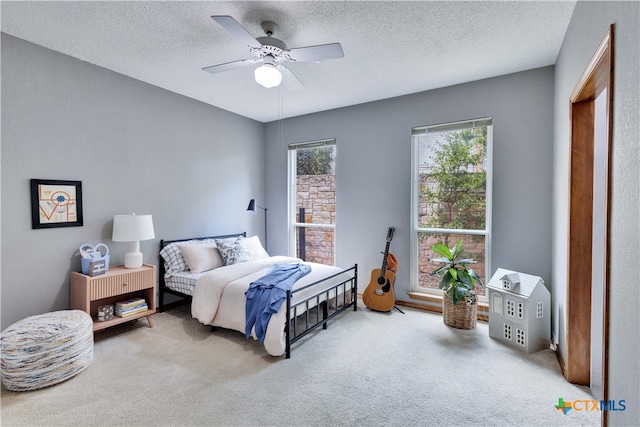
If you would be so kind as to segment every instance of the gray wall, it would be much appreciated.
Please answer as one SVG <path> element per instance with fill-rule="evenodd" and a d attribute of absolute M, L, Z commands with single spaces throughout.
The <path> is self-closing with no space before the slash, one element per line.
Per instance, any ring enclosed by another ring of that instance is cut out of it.
<path fill-rule="evenodd" d="M 77 247 L 84 242 L 104 242 L 110 247 L 112 264 L 121 264 L 128 244 L 111 242 L 113 215 L 133 212 L 153 215 L 156 239 L 140 243 L 146 263 L 157 264 L 159 238 L 174 238 L 244 231 L 262 236 L 264 225 L 258 216 L 246 214 L 249 198 L 262 198 L 264 193 L 263 124 L 204 104 L 9 36 L 2 33 L 2 115 L 1 180 L 2 198 L 1 313 L 2 329 L 27 316 L 69 307 L 69 277 L 72 270 L 81 270 Z M 30 178 L 82 180 L 84 204 L 84 227 L 31 230 Z"/>
<path fill-rule="evenodd" d="M 336 219 L 336 264 L 342 266 L 358 263 L 361 274 L 360 288 L 366 287 L 372 269 L 380 266 L 388 226 L 396 226 L 396 233 L 389 249 L 398 257 L 400 265 L 395 287 L 397 299 L 408 301 L 410 243 L 411 133 L 412 127 L 491 116 L 494 121 L 494 147 L 492 272 L 501 267 L 540 276 L 550 285 L 551 265 L 551 204 L 552 182 L 553 102 L 553 66 L 416 94 L 293 118 L 267 124 L 266 135 L 266 167 L 270 246 L 275 251 L 287 253 L 287 195 L 283 190 L 287 184 L 287 144 L 335 137 L 337 146 L 336 183 L 337 208 Z"/>
<path fill-rule="evenodd" d="M 567 268 L 568 193 L 570 128 L 569 123 L 569 98 L 579 79 L 611 24 L 615 24 L 614 37 L 614 86 L 611 199 L 610 271 L 609 350 L 609 399 L 626 401 L 626 410 L 622 412 L 609 412 L 610 425 L 640 425 L 640 335 L 638 278 L 640 274 L 640 198 L 639 148 L 640 144 L 640 31 L 640 2 L 578 2 L 557 61 L 555 75 L 554 178 L 553 215 L 553 280 L 555 284 L 552 295 L 555 316 L 553 330 L 557 335 L 561 351 L 566 348 L 565 319 Z"/>

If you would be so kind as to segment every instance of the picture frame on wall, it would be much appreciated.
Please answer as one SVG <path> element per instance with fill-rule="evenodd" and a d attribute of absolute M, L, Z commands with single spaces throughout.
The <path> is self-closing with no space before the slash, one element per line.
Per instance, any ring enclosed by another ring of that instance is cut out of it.
<path fill-rule="evenodd" d="M 82 181 L 31 179 L 32 228 L 33 229 L 65 227 L 83 226 L 82 191 Z"/>

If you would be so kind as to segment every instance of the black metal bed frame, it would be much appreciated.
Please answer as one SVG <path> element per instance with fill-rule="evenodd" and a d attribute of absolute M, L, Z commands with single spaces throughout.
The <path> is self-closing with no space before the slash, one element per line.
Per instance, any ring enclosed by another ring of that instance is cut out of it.
<path fill-rule="evenodd" d="M 285 349 L 286 359 L 290 358 L 291 345 L 305 336 L 312 331 L 321 326 L 326 330 L 328 321 L 353 306 L 353 310 L 357 312 L 357 263 L 354 266 L 295 290 L 288 290 L 286 297 L 286 320 L 285 327 L 286 345 Z M 349 271 L 353 271 L 353 276 L 329 287 L 315 293 L 292 305 L 293 296 L 299 292 L 322 283 Z M 305 308 L 301 316 L 304 316 L 304 328 L 301 332 L 297 333 L 298 319 L 296 308 L 304 305 Z M 315 309 L 315 321 L 310 319 L 310 302 L 315 302 L 311 309 Z M 334 303 L 331 313 L 329 303 L 332 299 Z M 332 297 L 331 291 L 335 291 Z M 322 315 L 318 312 L 322 309 Z M 339 304 L 341 298 L 343 303 Z M 294 314 L 292 318 L 292 309 Z"/>
<path fill-rule="evenodd" d="M 189 302 L 193 299 L 190 295 L 166 287 L 165 278 L 166 271 L 164 261 L 160 253 L 164 247 L 172 243 L 184 242 L 193 240 L 216 239 L 222 239 L 236 237 L 246 237 L 246 232 L 241 233 L 215 236 L 198 237 L 182 239 L 166 240 L 160 240 L 160 250 L 158 254 L 159 274 L 159 313 Z M 165 305 L 164 301 L 165 293 L 183 298 L 168 305 Z"/>
<path fill-rule="evenodd" d="M 291 352 L 291 345 L 319 327 L 327 330 L 327 322 L 351 307 L 357 312 L 357 292 L 358 272 L 357 263 L 354 266 L 297 289 L 287 291 L 286 300 L 286 309 L 285 334 L 286 341 L 285 350 L 285 357 L 289 360 Z M 160 312 L 191 301 L 191 296 L 171 289 L 166 286 L 164 277 L 166 272 L 163 258 L 159 254 L 159 277 L 160 285 L 159 308 Z M 303 299 L 292 304 L 293 299 L 296 293 L 331 280 L 339 275 L 353 271 L 352 276 L 310 295 Z M 241 236 L 246 237 L 246 232 L 234 234 L 159 241 L 161 251 L 167 244 L 193 240 L 216 239 L 221 239 Z M 165 293 L 183 298 L 166 306 L 164 300 Z M 297 307 L 304 307 L 304 311 L 298 314 Z M 305 317 L 299 321 L 298 317 Z M 311 314 L 316 314 L 312 319 Z"/>

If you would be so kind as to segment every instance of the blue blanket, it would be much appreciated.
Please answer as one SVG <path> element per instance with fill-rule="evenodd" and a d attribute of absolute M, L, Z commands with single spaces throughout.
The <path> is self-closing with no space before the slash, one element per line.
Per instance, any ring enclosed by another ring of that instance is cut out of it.
<path fill-rule="evenodd" d="M 286 292 L 292 289 L 294 283 L 311 271 L 311 266 L 299 263 L 294 264 L 275 264 L 266 275 L 251 283 L 246 295 L 246 319 L 245 334 L 248 339 L 251 335 L 251 331 L 255 324 L 255 332 L 257 339 L 261 344 L 264 340 L 267 328 L 271 315 L 277 312 L 282 302 L 286 297 Z"/>

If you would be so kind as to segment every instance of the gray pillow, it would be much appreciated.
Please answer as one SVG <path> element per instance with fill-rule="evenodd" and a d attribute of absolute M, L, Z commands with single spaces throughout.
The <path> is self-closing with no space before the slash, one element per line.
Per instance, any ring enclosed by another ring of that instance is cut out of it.
<path fill-rule="evenodd" d="M 240 238 L 233 239 L 224 239 L 216 240 L 216 244 L 221 257 L 225 264 L 226 265 L 231 265 L 243 262 L 249 261 L 250 257 L 248 252 L 245 248 Z"/>

